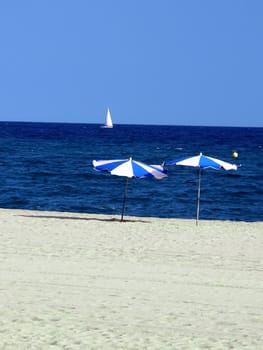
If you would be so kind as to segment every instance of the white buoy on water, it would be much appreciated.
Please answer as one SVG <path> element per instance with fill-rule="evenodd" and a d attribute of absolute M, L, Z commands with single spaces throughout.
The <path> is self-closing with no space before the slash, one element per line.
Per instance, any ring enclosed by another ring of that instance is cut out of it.
<path fill-rule="evenodd" d="M 234 158 L 238 158 L 238 152 L 237 151 L 233 151 L 232 154 L 233 159 Z"/>

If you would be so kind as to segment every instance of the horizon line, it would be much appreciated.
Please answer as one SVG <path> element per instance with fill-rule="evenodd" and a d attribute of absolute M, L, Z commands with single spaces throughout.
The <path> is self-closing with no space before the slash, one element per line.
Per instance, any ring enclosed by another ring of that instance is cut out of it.
<path fill-rule="evenodd" d="M 203 127 L 234 128 L 263 128 L 263 126 L 247 126 L 225 125 L 211 125 L 183 124 L 163 124 L 154 123 L 156 124 L 132 123 L 115 123 L 113 128 L 119 126 L 154 126 L 165 127 L 170 126 L 175 127 L 173 126 L 184 127 Z M 89 122 L 91 123 L 85 122 L 81 122 L 59 121 L 11 121 L 5 120 L 1 121 L 0 119 L 0 123 L 22 123 L 27 124 L 25 123 L 38 124 L 65 124 L 86 125 L 96 125 L 100 126 L 101 124 L 102 123 Z"/>

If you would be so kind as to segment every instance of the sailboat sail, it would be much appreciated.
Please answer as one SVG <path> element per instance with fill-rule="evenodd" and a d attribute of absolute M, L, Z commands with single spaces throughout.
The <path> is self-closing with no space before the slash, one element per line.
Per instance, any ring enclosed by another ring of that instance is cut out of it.
<path fill-rule="evenodd" d="M 105 123 L 102 127 L 103 128 L 113 128 L 112 118 L 111 117 L 110 111 L 108 108 L 107 113 Z"/>

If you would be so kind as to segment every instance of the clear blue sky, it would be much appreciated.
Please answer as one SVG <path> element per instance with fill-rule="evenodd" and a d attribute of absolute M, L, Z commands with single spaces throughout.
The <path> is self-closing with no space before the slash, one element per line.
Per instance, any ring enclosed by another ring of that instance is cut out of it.
<path fill-rule="evenodd" d="M 67 0 L 1 0 L 0 8 L 0 121 L 26 121 L 102 123 L 109 106 L 115 123 L 126 124 L 215 125 L 232 126 L 263 126 L 263 0 Z"/>

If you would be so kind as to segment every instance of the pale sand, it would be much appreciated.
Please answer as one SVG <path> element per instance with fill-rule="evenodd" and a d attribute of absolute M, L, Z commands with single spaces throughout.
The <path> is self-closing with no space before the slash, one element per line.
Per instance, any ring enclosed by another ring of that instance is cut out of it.
<path fill-rule="evenodd" d="M 179 349 L 263 349 L 263 222 L 255 223 L 212 221 L 201 221 L 197 228 L 194 220 L 143 218 L 125 218 L 131 221 L 123 223 L 111 220 L 111 216 L 13 210 L 0 209 L 1 246 L 0 265 L 1 272 L 0 283 L 1 308 L 0 319 L 0 349 L 33 349 L 37 350 L 62 349 Z"/>

